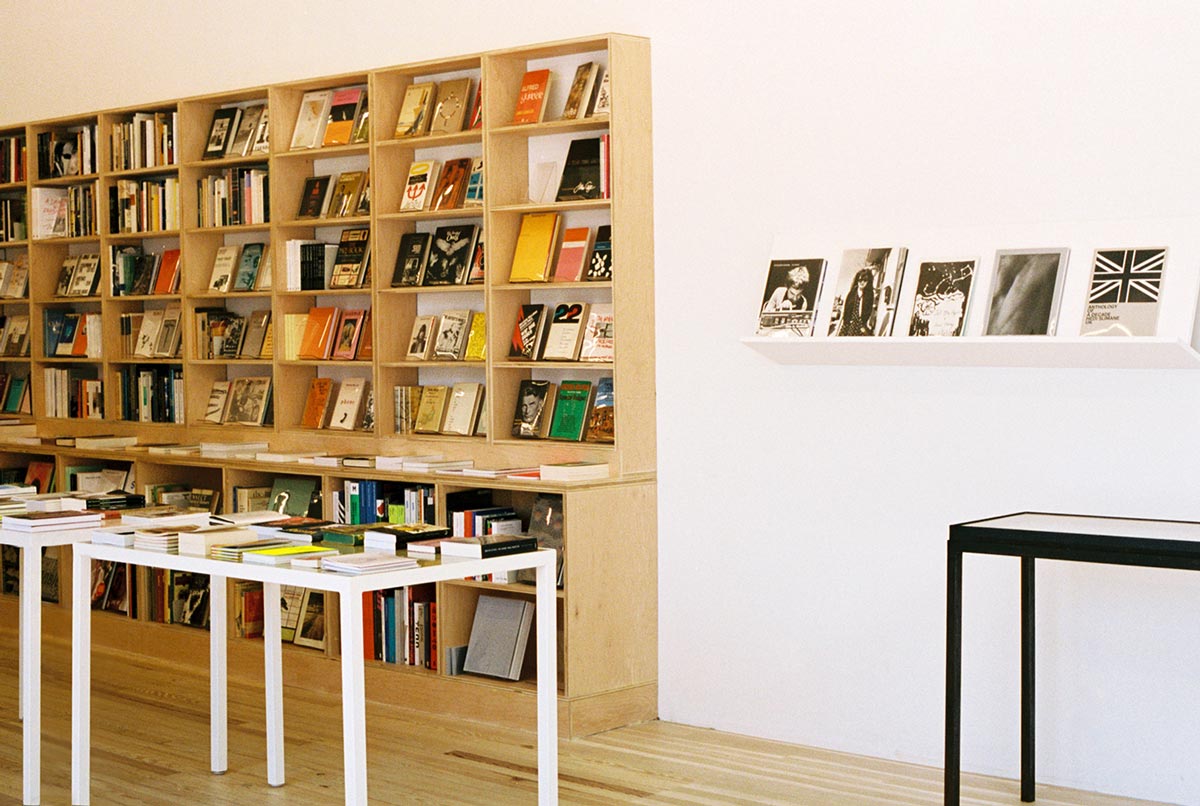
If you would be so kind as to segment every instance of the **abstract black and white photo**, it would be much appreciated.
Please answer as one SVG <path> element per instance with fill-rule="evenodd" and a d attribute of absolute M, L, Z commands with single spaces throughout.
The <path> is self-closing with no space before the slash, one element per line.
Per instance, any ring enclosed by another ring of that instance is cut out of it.
<path fill-rule="evenodd" d="M 973 260 L 922 262 L 919 267 L 917 287 L 909 332 L 909 336 L 959 336 L 963 334 L 968 310 L 970 292 L 977 261 Z"/>
<path fill-rule="evenodd" d="M 826 260 L 819 258 L 801 260 L 772 260 L 769 265 L 768 276 L 759 318 L 758 333 L 766 335 L 783 332 L 804 336 L 812 336 L 815 313 L 825 274 Z"/>
<path fill-rule="evenodd" d="M 828 334 L 832 336 L 891 336 L 894 325 L 896 304 L 907 258 L 907 248 L 883 248 L 853 249 L 844 251 L 836 288 L 832 314 Z"/>
<path fill-rule="evenodd" d="M 1166 257 L 1165 247 L 1096 250 L 1081 335 L 1088 336 L 1155 336 L 1160 296 Z"/>
<path fill-rule="evenodd" d="M 1028 249 L 998 250 L 984 335 L 1054 335 L 1067 265 L 1069 250 L 1065 248 L 1032 250 Z"/>

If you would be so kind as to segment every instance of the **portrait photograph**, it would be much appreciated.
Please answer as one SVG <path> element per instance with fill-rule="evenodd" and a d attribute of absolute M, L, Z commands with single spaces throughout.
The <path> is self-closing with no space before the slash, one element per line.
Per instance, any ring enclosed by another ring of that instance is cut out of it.
<path fill-rule="evenodd" d="M 828 336 L 891 336 L 893 331 L 896 305 L 907 259 L 907 248 L 887 248 L 845 249 L 838 275 Z"/>
<path fill-rule="evenodd" d="M 772 260 L 769 265 L 768 276 L 759 318 L 758 333 L 763 335 L 781 332 L 788 332 L 803 336 L 812 336 L 815 313 L 825 273 L 826 260 L 819 258 L 800 260 Z"/>

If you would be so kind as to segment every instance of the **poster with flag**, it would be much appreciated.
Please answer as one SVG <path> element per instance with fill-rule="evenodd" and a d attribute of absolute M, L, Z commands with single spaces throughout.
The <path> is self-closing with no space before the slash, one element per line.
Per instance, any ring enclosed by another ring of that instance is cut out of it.
<path fill-rule="evenodd" d="M 1095 250 L 1093 265 L 1081 335 L 1088 336 L 1155 336 L 1161 291 L 1167 249 L 1162 247 Z"/>

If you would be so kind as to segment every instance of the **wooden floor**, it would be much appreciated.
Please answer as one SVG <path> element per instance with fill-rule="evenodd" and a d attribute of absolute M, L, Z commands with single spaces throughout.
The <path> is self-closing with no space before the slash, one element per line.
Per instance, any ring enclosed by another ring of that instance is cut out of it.
<path fill-rule="evenodd" d="M 93 703 L 92 804 L 130 806 L 260 804 L 288 806 L 342 802 L 340 704 L 336 697 L 289 690 L 285 703 L 287 785 L 277 789 L 266 787 L 262 689 L 230 682 L 229 772 L 222 776 L 208 774 L 208 680 L 162 664 L 114 659 L 98 651 L 93 658 Z M 910 806 L 941 803 L 941 770 L 875 760 L 656 721 L 560 744 L 560 799 L 563 804 L 610 806 L 630 804 L 755 804 L 787 806 Z M 442 806 L 501 806 L 536 803 L 534 734 L 418 716 L 397 707 L 368 705 L 369 783 L 372 803 Z M 43 706 L 43 805 L 70 803 L 69 648 L 45 643 Z M 21 725 L 17 718 L 16 635 L 0 631 L 0 806 L 21 803 Z M 966 775 L 963 804 L 1019 804 L 1016 782 Z M 1144 802 L 1039 786 L 1037 802 L 1043 806 L 1112 806 Z"/>

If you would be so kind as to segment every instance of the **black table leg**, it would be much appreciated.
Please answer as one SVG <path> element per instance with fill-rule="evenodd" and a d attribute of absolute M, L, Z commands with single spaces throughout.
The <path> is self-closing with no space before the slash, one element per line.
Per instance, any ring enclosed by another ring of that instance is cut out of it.
<path fill-rule="evenodd" d="M 1021 559 L 1021 802 L 1031 802 L 1035 800 L 1035 650 L 1034 646 L 1035 630 L 1034 567 L 1035 557 L 1024 555 Z"/>
<path fill-rule="evenodd" d="M 962 629 L 962 552 L 951 546 L 948 550 L 947 563 L 947 606 L 945 727 L 944 806 L 959 806 L 960 798 L 961 691 Z"/>

